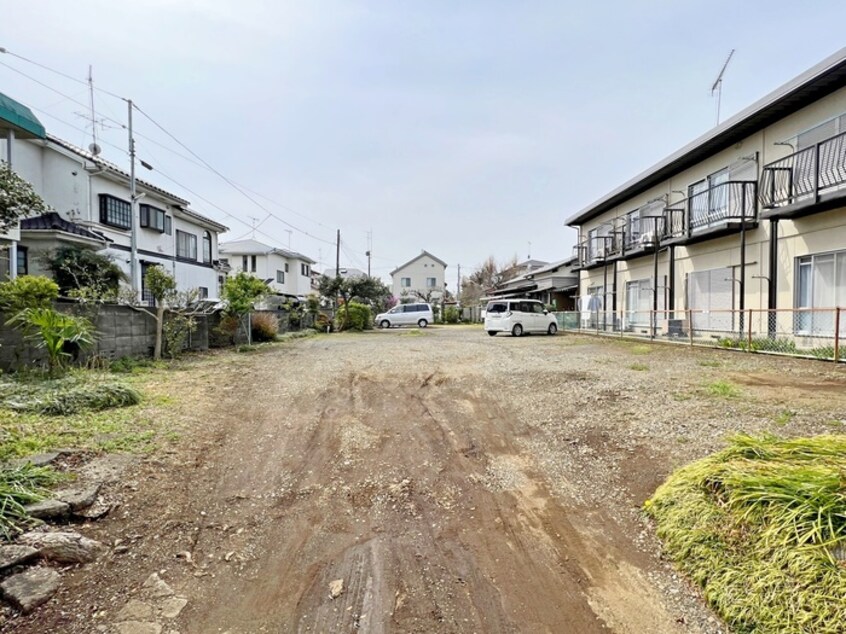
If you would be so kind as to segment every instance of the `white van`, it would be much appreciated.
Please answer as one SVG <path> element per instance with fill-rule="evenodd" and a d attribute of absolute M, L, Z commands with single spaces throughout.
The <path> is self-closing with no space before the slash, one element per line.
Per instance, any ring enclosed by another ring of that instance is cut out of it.
<path fill-rule="evenodd" d="M 394 326 L 413 325 L 423 328 L 434 321 L 432 306 L 427 303 L 414 303 L 412 304 L 401 304 L 394 307 L 388 311 L 377 315 L 374 322 L 381 328 L 389 328 Z"/>
<path fill-rule="evenodd" d="M 540 301 L 528 299 L 504 299 L 490 301 L 486 308 L 484 324 L 484 328 L 490 336 L 494 336 L 499 332 L 509 332 L 514 336 L 520 336 L 526 333 L 534 332 L 555 335 L 557 331 L 557 321 L 554 315 L 550 313 Z"/>

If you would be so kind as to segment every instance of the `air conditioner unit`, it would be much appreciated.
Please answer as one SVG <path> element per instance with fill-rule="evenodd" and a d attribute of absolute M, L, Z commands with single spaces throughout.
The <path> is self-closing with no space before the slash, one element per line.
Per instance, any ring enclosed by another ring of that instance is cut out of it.
<path fill-rule="evenodd" d="M 598 259 L 604 258 L 606 255 L 606 251 L 605 247 L 597 247 L 595 251 L 595 258 Z"/>
<path fill-rule="evenodd" d="M 650 231 L 642 234 L 640 238 L 639 242 L 641 246 L 646 246 L 654 244 L 655 240 L 655 231 Z"/>

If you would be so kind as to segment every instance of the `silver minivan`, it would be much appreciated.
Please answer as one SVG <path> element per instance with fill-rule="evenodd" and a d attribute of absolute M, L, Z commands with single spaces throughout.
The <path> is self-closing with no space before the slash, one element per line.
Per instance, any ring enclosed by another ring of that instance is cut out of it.
<path fill-rule="evenodd" d="M 487 304 L 484 324 L 484 328 L 490 336 L 494 336 L 499 332 L 509 332 L 514 336 L 520 336 L 526 333 L 534 332 L 555 335 L 557 331 L 557 321 L 554 315 L 550 313 L 540 301 L 528 299 L 504 299 L 491 301 Z"/>
<path fill-rule="evenodd" d="M 424 328 L 434 321 L 434 317 L 432 306 L 427 303 L 411 303 L 397 305 L 388 311 L 377 315 L 374 322 L 381 328 L 389 328 L 394 326 L 413 325 Z"/>

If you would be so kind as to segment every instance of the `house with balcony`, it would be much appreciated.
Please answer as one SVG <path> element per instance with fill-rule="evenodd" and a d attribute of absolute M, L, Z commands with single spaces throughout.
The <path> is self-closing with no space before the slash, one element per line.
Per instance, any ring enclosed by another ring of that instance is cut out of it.
<path fill-rule="evenodd" d="M 572 216 L 566 222 L 580 233 L 574 254 L 579 272 L 580 308 L 595 327 L 607 330 L 637 330 L 650 327 L 656 334 L 679 335 L 689 326 L 698 331 L 729 332 L 744 329 L 743 312 L 753 308 L 764 322 L 763 332 L 822 337 L 831 335 L 835 329 L 833 308 L 846 305 L 846 47 Z"/>
<path fill-rule="evenodd" d="M 526 297 L 539 300 L 552 307 L 557 311 L 571 311 L 576 309 L 576 297 L 579 286 L 579 274 L 576 270 L 577 260 L 573 257 L 532 268 L 501 284 L 496 290 L 491 291 L 488 295 L 489 299 L 516 297 Z M 526 268 L 520 267 L 519 270 L 526 271 Z"/>
<path fill-rule="evenodd" d="M 73 246 L 95 250 L 109 257 L 129 276 L 131 272 L 132 209 L 130 191 L 130 175 L 115 164 L 48 133 L 43 137 L 15 141 L 13 169 L 23 178 L 32 184 L 33 188 L 54 211 L 21 220 L 15 267 L 18 274 L 50 274 L 42 262 L 42 256 L 63 246 Z M 198 290 L 200 298 L 219 298 L 219 282 L 218 235 L 228 230 L 226 226 L 191 209 L 189 201 L 146 180 L 136 179 L 136 251 L 142 299 L 145 295 L 144 282 L 146 272 L 151 266 L 160 265 L 173 275 L 180 291 Z M 7 151 L 8 140 L 0 140 L 0 150 Z"/>
<path fill-rule="evenodd" d="M 415 298 L 425 301 L 434 301 L 442 298 L 446 289 L 445 278 L 445 270 L 448 264 L 423 249 L 420 254 L 390 272 L 392 280 L 392 294 L 398 298 Z"/>
<path fill-rule="evenodd" d="M 243 271 L 264 280 L 275 294 L 289 298 L 303 300 L 312 290 L 312 266 L 317 262 L 307 256 L 289 250 L 271 246 L 252 239 L 222 243 L 220 247 L 221 254 L 233 272 Z"/>

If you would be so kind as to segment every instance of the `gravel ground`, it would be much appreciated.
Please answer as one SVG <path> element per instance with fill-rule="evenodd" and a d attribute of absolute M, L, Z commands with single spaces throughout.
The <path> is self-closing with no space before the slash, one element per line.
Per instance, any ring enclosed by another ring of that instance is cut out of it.
<path fill-rule="evenodd" d="M 155 571 L 188 603 L 174 619 L 155 622 L 166 632 L 552 632 L 727 632 L 696 593 L 667 563 L 639 507 L 674 468 L 721 448 L 727 435 L 738 432 L 801 435 L 838 432 L 846 419 L 846 370 L 827 363 L 570 335 L 490 338 L 477 327 L 432 327 L 424 331 L 395 329 L 362 334 L 322 336 L 249 354 L 226 353 L 203 358 L 161 390 L 179 403 L 173 418 L 185 437 L 175 451 L 145 458 L 132 475 L 121 512 L 85 529 L 89 535 L 124 547 L 98 564 L 66 571 L 61 594 L 31 617 L 10 617 L 3 629 L 18 632 L 115 632 L 120 611 Z"/>

